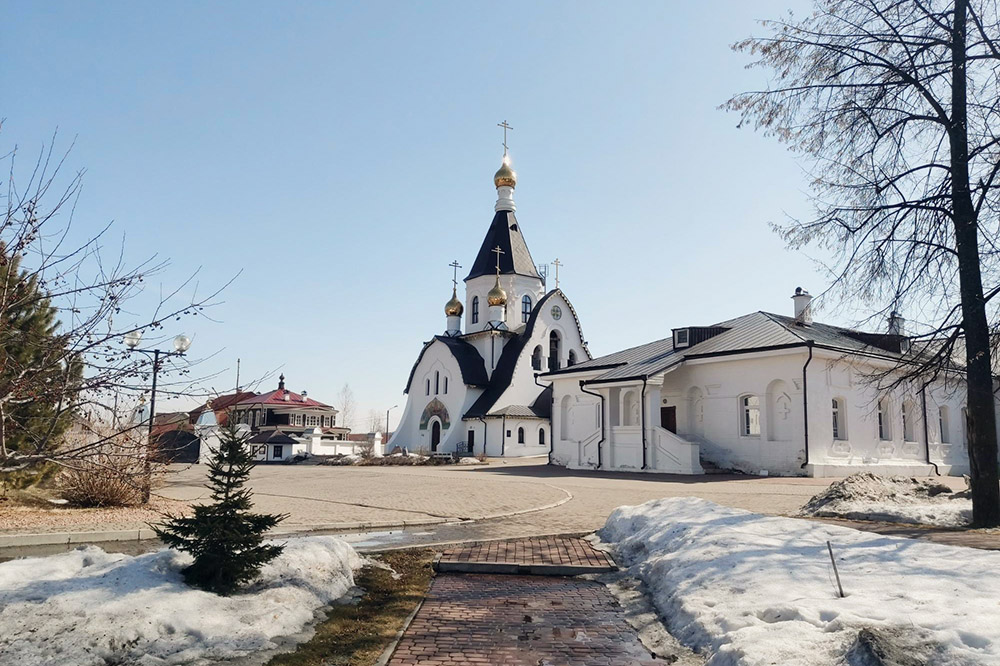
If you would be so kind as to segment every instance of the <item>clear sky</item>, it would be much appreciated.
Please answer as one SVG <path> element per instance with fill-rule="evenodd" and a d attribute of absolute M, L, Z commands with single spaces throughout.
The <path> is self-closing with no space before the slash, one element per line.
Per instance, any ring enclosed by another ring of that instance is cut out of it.
<path fill-rule="evenodd" d="M 214 388 L 231 389 L 239 356 L 244 378 L 280 369 L 291 387 L 330 403 L 345 382 L 356 392 L 360 414 L 402 403 L 404 382 L 423 341 L 444 330 L 453 259 L 469 267 L 491 221 L 496 194 L 491 180 L 502 156 L 500 121 L 509 120 L 519 222 L 536 262 L 562 261 L 561 285 L 581 316 L 584 333 L 595 356 L 667 336 L 671 327 L 708 324 L 759 309 L 790 314 L 796 285 L 818 293 L 827 285 L 809 257 L 786 250 L 767 223 L 809 213 L 806 176 L 792 154 L 716 108 L 734 93 L 764 85 L 766 73 L 745 69 L 746 60 L 728 45 L 760 30 L 756 20 L 808 7 L 802 0 L 687 2 L 357 2 L 4 2 L 0 32 L 3 51 L 0 147 L 34 154 L 58 127 L 61 147 L 77 139 L 67 168 L 88 170 L 77 212 L 77 229 L 96 230 L 112 219 L 134 262 L 155 253 L 173 263 L 159 279 L 168 288 L 199 267 L 202 291 L 242 271 L 208 321 L 178 323 L 195 340 L 194 355 L 217 353 L 198 372 L 224 370 Z"/>

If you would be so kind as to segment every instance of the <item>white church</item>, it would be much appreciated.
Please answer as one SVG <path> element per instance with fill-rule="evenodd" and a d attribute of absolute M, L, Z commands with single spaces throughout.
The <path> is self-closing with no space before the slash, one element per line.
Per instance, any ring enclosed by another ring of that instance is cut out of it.
<path fill-rule="evenodd" d="M 402 447 L 412 451 L 471 453 L 513 457 L 549 454 L 551 443 L 552 389 L 535 378 L 542 371 L 557 371 L 591 359 L 577 315 L 566 295 L 557 287 L 547 292 L 545 282 L 531 256 L 515 213 L 514 190 L 518 180 L 505 150 L 502 165 L 493 178 L 498 193 L 495 214 L 466 279 L 464 304 L 457 296 L 457 283 L 444 309 L 446 328 L 423 346 L 406 382 L 407 405 L 386 450 Z"/>
<path fill-rule="evenodd" d="M 465 303 L 458 298 L 457 281 L 445 309 L 445 330 L 424 344 L 406 382 L 407 404 L 388 448 L 511 457 L 547 454 L 551 463 L 575 468 L 698 475 L 713 467 L 759 475 L 843 476 L 858 471 L 914 475 L 968 473 L 964 394 L 960 374 L 943 376 L 929 386 L 905 385 L 880 394 L 869 380 L 873 374 L 890 370 L 913 354 L 902 317 L 894 315 L 884 333 L 870 333 L 813 322 L 808 292 L 797 288 L 789 315 L 754 312 L 712 325 L 675 328 L 667 338 L 595 359 L 589 353 L 576 312 L 560 288 L 549 290 L 530 254 L 515 213 L 514 192 L 517 181 L 505 148 L 503 164 L 493 177 L 498 196 L 492 221 L 465 282 Z"/>

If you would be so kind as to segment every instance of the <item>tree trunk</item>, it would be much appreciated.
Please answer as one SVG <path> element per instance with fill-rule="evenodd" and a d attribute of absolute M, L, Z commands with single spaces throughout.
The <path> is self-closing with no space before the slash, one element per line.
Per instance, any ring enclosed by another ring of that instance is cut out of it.
<path fill-rule="evenodd" d="M 967 24 L 967 0 L 956 0 L 952 40 L 952 115 L 949 129 L 952 184 L 952 198 L 966 347 L 967 377 L 967 424 L 974 525 L 980 527 L 1000 525 L 1000 484 L 998 480 L 996 420 L 990 350 L 990 340 L 980 268 L 978 221 L 970 190 L 967 120 L 966 28 Z"/>

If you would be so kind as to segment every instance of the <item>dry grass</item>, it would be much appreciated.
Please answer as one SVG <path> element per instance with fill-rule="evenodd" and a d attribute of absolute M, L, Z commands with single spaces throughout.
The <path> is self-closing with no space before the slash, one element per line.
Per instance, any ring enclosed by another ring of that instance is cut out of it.
<path fill-rule="evenodd" d="M 332 606 L 326 619 L 316 627 L 316 635 L 293 652 L 275 656 L 267 666 L 372 666 L 396 635 L 406 618 L 423 598 L 430 585 L 433 551 L 414 549 L 388 552 L 375 557 L 400 575 L 394 580 L 391 571 L 369 565 L 364 567 L 356 577 L 356 585 L 364 590 L 364 595 L 357 604 Z"/>

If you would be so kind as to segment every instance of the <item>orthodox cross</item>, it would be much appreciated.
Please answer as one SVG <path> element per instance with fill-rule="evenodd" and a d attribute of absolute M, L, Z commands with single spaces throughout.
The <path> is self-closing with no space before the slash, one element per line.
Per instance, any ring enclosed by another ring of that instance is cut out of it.
<path fill-rule="evenodd" d="M 509 125 L 505 119 L 502 123 L 497 124 L 497 126 L 502 127 L 504 131 L 504 138 L 503 142 L 504 150 L 504 154 L 506 155 L 508 151 L 507 140 L 507 131 L 509 130 L 513 131 L 513 127 L 509 126 Z"/>
<path fill-rule="evenodd" d="M 462 267 L 456 259 L 448 265 L 453 268 L 453 288 L 457 288 L 457 270 Z"/>
<path fill-rule="evenodd" d="M 558 290 L 559 286 L 559 269 L 562 264 L 558 258 L 557 258 L 552 262 L 555 267 L 555 286 Z"/>
<path fill-rule="evenodd" d="M 500 272 L 500 255 L 505 254 L 499 245 L 492 250 L 496 255 L 496 270 L 497 278 L 499 278 Z"/>

